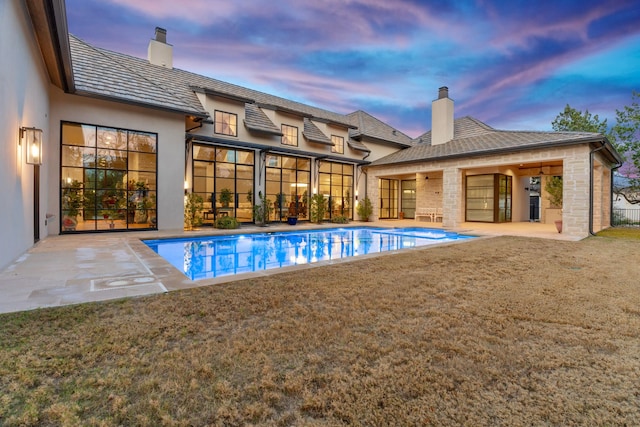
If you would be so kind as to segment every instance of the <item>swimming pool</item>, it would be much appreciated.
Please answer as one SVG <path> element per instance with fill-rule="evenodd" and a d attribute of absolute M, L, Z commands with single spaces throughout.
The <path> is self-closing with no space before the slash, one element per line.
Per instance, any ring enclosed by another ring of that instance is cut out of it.
<path fill-rule="evenodd" d="M 144 243 L 192 280 L 211 278 L 310 263 L 415 247 L 463 239 L 472 237 L 437 229 L 413 228 L 353 227 L 355 228 L 335 228 L 331 229 L 226 235 L 191 238 L 144 240 Z"/>

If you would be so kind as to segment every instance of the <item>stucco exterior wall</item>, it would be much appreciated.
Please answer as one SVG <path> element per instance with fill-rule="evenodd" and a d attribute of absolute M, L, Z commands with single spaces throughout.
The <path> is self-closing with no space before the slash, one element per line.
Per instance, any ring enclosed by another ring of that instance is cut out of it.
<path fill-rule="evenodd" d="M 67 94 L 55 88 L 51 93 L 51 119 L 50 123 L 52 148 L 48 161 L 50 165 L 47 190 L 51 196 L 47 210 L 58 215 L 60 209 L 58 200 L 60 177 L 60 131 L 61 121 L 69 121 L 103 126 L 158 133 L 157 169 L 158 189 L 157 201 L 158 205 L 158 230 L 177 230 L 183 228 L 184 212 L 183 208 L 185 165 L 185 121 L 183 115 L 136 107 L 123 104 Z M 59 234 L 59 221 L 54 221 L 49 227 L 49 233 Z"/>
<path fill-rule="evenodd" d="M 2 0 L 0 4 L 0 180 L 0 193 L 4 202 L 0 213 L 0 270 L 34 244 L 33 208 L 34 204 L 33 190 L 34 186 L 33 166 L 25 164 L 24 147 L 18 145 L 20 127 L 36 127 L 43 130 L 43 153 L 45 157 L 50 151 L 50 133 L 48 125 L 49 100 L 48 95 L 49 79 L 31 25 L 26 7 L 21 0 Z M 40 199 L 42 205 L 46 205 L 47 197 L 45 178 L 49 165 L 46 161 L 41 167 L 41 178 Z M 45 207 L 40 210 L 40 239 L 46 237 L 45 218 Z"/>
<path fill-rule="evenodd" d="M 448 227 L 455 227 L 464 222 L 465 214 L 464 197 L 464 175 L 474 173 L 500 173 L 517 177 L 523 175 L 518 169 L 518 165 L 540 162 L 563 162 L 562 170 L 558 167 L 547 169 L 547 173 L 562 174 L 564 183 L 564 204 L 562 212 L 563 226 L 563 233 L 586 237 L 589 231 L 589 159 L 590 147 L 585 144 L 572 146 L 532 150 L 524 152 L 472 158 L 447 160 L 384 166 L 372 166 L 368 168 L 368 193 L 374 205 L 373 219 L 377 219 L 379 214 L 378 201 L 378 178 L 402 176 L 415 173 L 417 181 L 416 207 L 425 207 L 437 201 L 428 193 L 432 184 L 423 183 L 425 175 L 442 174 L 442 189 L 441 200 L 443 211 L 443 226 Z M 606 188 L 602 184 L 597 191 L 602 205 L 608 197 Z M 519 202 L 515 197 L 522 198 L 525 193 L 514 189 L 514 205 Z M 514 178 L 514 187 L 518 181 Z"/>

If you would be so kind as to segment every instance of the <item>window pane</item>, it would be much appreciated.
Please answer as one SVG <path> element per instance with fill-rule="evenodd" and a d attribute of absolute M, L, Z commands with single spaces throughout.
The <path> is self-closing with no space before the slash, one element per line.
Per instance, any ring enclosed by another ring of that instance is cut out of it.
<path fill-rule="evenodd" d="M 151 153 L 156 153 L 156 141 L 157 137 L 156 134 L 136 132 L 129 132 L 129 150 L 136 151 Z"/>
<path fill-rule="evenodd" d="M 253 152 L 243 151 L 237 151 L 237 163 L 241 164 L 252 165 L 254 164 L 254 154 Z"/>
<path fill-rule="evenodd" d="M 62 166 L 83 166 L 83 156 L 86 150 L 84 147 L 76 146 L 62 146 Z M 95 149 L 91 148 L 88 152 L 93 153 Z"/>
<path fill-rule="evenodd" d="M 235 174 L 234 165 L 230 164 L 220 163 L 216 163 L 216 178 L 234 178 Z"/>
<path fill-rule="evenodd" d="M 266 160 L 266 166 L 269 167 L 280 167 L 280 156 L 272 155 L 267 155 Z"/>
<path fill-rule="evenodd" d="M 238 165 L 236 169 L 236 176 L 238 179 L 253 180 L 253 167 L 249 166 L 242 166 Z"/>
<path fill-rule="evenodd" d="M 121 150 L 127 150 L 126 133 L 125 131 L 115 129 L 98 127 L 97 130 L 97 147 L 102 148 L 114 149 Z"/>
<path fill-rule="evenodd" d="M 215 148 L 211 147 L 207 147 L 199 145 L 193 145 L 193 158 L 199 160 L 213 160 L 215 156 Z"/>
<path fill-rule="evenodd" d="M 131 152 L 129 158 L 129 168 L 135 170 L 156 171 L 156 155 L 143 153 Z"/>
<path fill-rule="evenodd" d="M 279 182 L 280 180 L 280 169 L 274 168 L 267 168 L 266 175 L 266 180 L 269 181 L 275 181 Z"/>
<path fill-rule="evenodd" d="M 297 158 L 297 169 L 300 170 L 310 171 L 310 160 L 308 159 Z"/>
<path fill-rule="evenodd" d="M 126 170 L 127 166 L 127 152 L 125 151 L 98 149 L 97 152 L 97 167 L 100 168 L 118 169 L 122 169 Z"/>
<path fill-rule="evenodd" d="M 95 147 L 96 134 L 96 130 L 95 126 L 75 124 L 71 123 L 65 123 L 62 127 L 62 144 L 67 145 L 74 145 L 91 147 Z"/>
<path fill-rule="evenodd" d="M 220 149 L 220 148 L 216 150 L 216 160 L 219 162 L 231 163 L 235 163 L 236 157 L 236 152 L 235 150 L 227 149 Z"/>
<path fill-rule="evenodd" d="M 282 168 L 291 169 L 295 169 L 296 167 L 296 159 L 292 157 L 288 157 L 284 156 L 282 158 L 283 165 L 282 163 Z"/>

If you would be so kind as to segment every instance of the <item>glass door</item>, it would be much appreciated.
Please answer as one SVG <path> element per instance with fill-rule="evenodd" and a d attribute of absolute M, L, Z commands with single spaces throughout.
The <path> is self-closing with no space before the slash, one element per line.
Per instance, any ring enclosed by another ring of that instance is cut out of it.
<path fill-rule="evenodd" d="M 379 179 L 379 189 L 380 201 L 379 199 L 380 213 L 379 218 L 382 219 L 398 218 L 398 180 L 386 179 Z"/>
<path fill-rule="evenodd" d="M 409 218 L 413 219 L 415 217 L 416 197 L 416 180 L 402 180 L 401 183 L 402 194 L 401 201 L 401 211 L 403 214 L 404 218 Z"/>

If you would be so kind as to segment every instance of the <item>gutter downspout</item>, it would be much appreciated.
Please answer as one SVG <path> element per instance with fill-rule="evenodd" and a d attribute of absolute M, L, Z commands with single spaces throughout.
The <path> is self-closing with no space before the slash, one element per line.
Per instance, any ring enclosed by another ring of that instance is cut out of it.
<path fill-rule="evenodd" d="M 603 140 L 600 147 L 592 149 L 590 152 L 590 157 L 589 170 L 590 174 L 589 201 L 589 222 L 588 231 L 590 236 L 595 236 L 595 233 L 593 231 L 593 215 L 594 183 L 594 175 L 593 170 L 594 158 L 594 154 L 599 151 L 605 148 L 606 144 Z M 611 182 L 614 180 L 612 175 Z"/>

